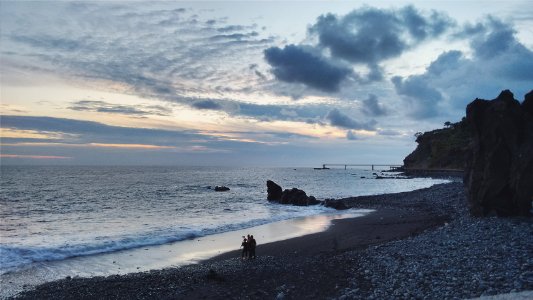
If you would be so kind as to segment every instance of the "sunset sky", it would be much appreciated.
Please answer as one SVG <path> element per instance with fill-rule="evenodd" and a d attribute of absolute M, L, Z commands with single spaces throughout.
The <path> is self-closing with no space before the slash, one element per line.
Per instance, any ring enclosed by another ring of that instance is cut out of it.
<path fill-rule="evenodd" d="M 528 1 L 348 1 L 144 2 L 0 1 L 1 164 L 150 165 L 318 166 L 324 163 L 399 163 L 415 148 L 414 133 L 443 127 L 445 121 L 457 122 L 464 116 L 465 106 L 475 98 L 494 99 L 502 89 L 510 89 L 520 102 L 533 87 L 533 5 Z"/>

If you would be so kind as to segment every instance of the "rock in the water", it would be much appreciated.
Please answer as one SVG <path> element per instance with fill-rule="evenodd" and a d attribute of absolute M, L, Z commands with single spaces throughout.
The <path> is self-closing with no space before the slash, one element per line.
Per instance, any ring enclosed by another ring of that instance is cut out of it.
<path fill-rule="evenodd" d="M 324 206 L 332 208 L 339 210 L 343 210 L 348 209 L 348 208 L 343 201 L 339 200 L 331 199 L 325 199 L 324 204 Z"/>
<path fill-rule="evenodd" d="M 280 201 L 281 199 L 282 194 L 282 190 L 281 186 L 270 180 L 267 180 L 267 200 L 272 201 Z"/>
<path fill-rule="evenodd" d="M 533 115 L 530 111 L 533 93 L 526 94 L 526 99 L 522 105 L 517 101 L 509 90 L 505 90 L 495 99 L 490 101 L 486 100 L 476 99 L 467 106 L 466 122 L 468 122 L 472 132 L 472 142 L 464 179 L 467 191 L 471 213 L 476 216 L 485 216 L 495 213 L 499 216 L 530 215 L 533 195 Z"/>
<path fill-rule="evenodd" d="M 225 186 L 215 186 L 214 190 L 217 191 L 228 191 L 231 189 Z"/>
<path fill-rule="evenodd" d="M 308 204 L 308 198 L 309 198 L 304 191 L 296 188 L 291 188 L 293 189 L 288 189 L 284 190 L 282 194 L 280 203 L 285 204 L 290 204 L 300 206 L 307 206 Z"/>
<path fill-rule="evenodd" d="M 333 200 L 335 199 L 326 200 L 329 204 L 318 200 L 313 196 L 307 196 L 306 192 L 302 190 L 295 188 L 282 190 L 280 186 L 268 179 L 267 184 L 267 194 L 268 192 L 267 200 L 272 201 L 278 202 L 281 204 L 286 204 L 300 206 L 307 206 L 314 205 L 323 204 L 328 207 L 331 207 L 337 209 L 347 209 L 346 205 L 340 200 Z"/>
<path fill-rule="evenodd" d="M 308 199 L 308 205 L 316 205 L 321 203 L 322 202 L 318 200 L 313 196 L 309 196 Z"/>

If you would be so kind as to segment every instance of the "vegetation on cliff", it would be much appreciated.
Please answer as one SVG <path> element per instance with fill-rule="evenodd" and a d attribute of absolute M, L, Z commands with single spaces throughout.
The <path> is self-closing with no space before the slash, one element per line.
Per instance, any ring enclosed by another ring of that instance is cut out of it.
<path fill-rule="evenodd" d="M 443 128 L 423 133 L 419 132 L 415 134 L 418 145 L 416 149 L 404 159 L 404 167 L 407 169 L 464 169 L 468 147 L 471 139 L 471 135 L 464 118 L 460 122 L 454 123 L 446 122 Z"/>

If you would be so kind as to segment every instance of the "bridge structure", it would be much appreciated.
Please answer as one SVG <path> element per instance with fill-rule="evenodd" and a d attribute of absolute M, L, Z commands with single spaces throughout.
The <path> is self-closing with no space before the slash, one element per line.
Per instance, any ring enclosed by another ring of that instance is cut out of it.
<path fill-rule="evenodd" d="M 400 170 L 403 166 L 404 165 L 396 164 L 343 164 L 329 163 L 325 163 L 327 164 L 322 164 L 322 168 L 314 168 L 317 169 L 331 169 L 327 166 L 335 167 L 336 166 L 344 167 L 345 171 L 348 167 L 371 167 L 371 170 L 375 170 L 376 167 L 389 167 L 389 170 L 392 171 Z"/>

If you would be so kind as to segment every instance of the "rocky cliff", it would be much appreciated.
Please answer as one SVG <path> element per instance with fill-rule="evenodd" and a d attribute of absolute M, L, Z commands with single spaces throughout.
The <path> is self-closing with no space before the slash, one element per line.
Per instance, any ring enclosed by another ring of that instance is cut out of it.
<path fill-rule="evenodd" d="M 467 106 L 466 115 L 461 122 L 445 124 L 445 128 L 417 134 L 417 148 L 403 160 L 405 169 L 464 169 L 464 181 L 471 214 L 477 216 L 497 215 L 502 216 L 530 216 L 533 199 L 533 91 L 528 93 L 521 104 L 509 90 L 504 90 L 493 100 L 476 99 Z"/>
<path fill-rule="evenodd" d="M 468 128 L 468 124 L 463 120 L 456 123 L 446 123 L 446 128 L 416 134 L 418 146 L 415 150 L 404 159 L 404 167 L 407 169 L 454 169 L 463 170 L 465 165 L 465 161 L 471 137 Z"/>
<path fill-rule="evenodd" d="M 466 115 L 466 123 L 470 128 L 472 139 L 466 164 L 464 181 L 467 192 L 471 214 L 478 216 L 494 215 L 507 216 L 519 215 L 526 216 L 531 215 L 531 210 L 533 198 L 533 91 L 527 94 L 523 103 L 518 102 L 509 90 L 504 90 L 496 99 L 490 100 L 476 99 L 467 106 Z"/>

